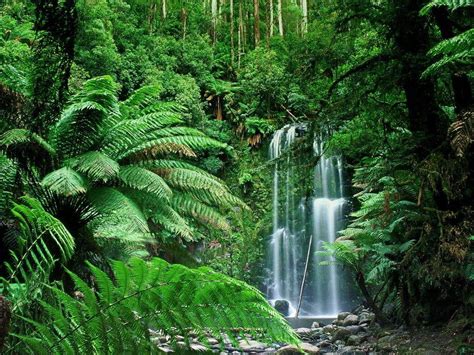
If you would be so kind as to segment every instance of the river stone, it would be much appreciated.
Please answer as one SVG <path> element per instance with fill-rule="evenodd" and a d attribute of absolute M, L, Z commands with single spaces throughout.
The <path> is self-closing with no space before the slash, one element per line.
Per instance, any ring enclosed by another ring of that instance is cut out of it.
<path fill-rule="evenodd" d="M 284 316 L 289 316 L 289 302 L 286 300 L 276 300 L 274 306 L 274 308 Z"/>
<path fill-rule="evenodd" d="M 242 340 L 239 342 L 239 346 L 243 351 L 247 351 L 248 352 L 254 350 L 256 351 L 263 350 L 265 349 L 266 345 L 257 341 L 253 340 Z"/>
<path fill-rule="evenodd" d="M 342 312 L 338 314 L 337 319 L 337 320 L 341 320 L 341 321 L 345 319 L 348 316 L 352 314 L 349 312 Z"/>
<path fill-rule="evenodd" d="M 347 340 L 347 344 L 350 345 L 358 345 L 363 341 L 363 337 L 356 335 L 351 335 Z"/>
<path fill-rule="evenodd" d="M 351 326 L 346 326 L 345 329 L 349 330 L 352 334 L 356 334 L 361 331 L 365 331 L 363 330 L 365 329 L 357 325 L 349 325 Z"/>
<path fill-rule="evenodd" d="M 279 349 L 276 353 L 278 355 L 301 355 L 301 350 L 306 354 L 320 354 L 320 350 L 318 347 L 308 343 L 301 343 L 299 349 L 297 346 L 293 345 L 289 345 Z"/>
<path fill-rule="evenodd" d="M 298 328 L 294 331 L 296 332 L 298 336 L 310 336 L 313 332 L 313 330 L 309 328 Z"/>
<path fill-rule="evenodd" d="M 334 332 L 332 339 L 332 341 L 343 340 L 345 341 L 350 335 L 352 335 L 350 331 L 345 328 L 337 328 Z"/>
<path fill-rule="evenodd" d="M 336 329 L 337 328 L 333 325 L 327 325 L 323 327 L 323 332 L 329 334 L 333 334 Z"/>
<path fill-rule="evenodd" d="M 311 326 L 312 329 L 320 328 L 320 324 L 317 322 L 313 322 Z"/>
<path fill-rule="evenodd" d="M 370 312 L 362 312 L 359 316 L 359 324 L 368 323 L 370 323 L 375 320 L 375 314 Z"/>
<path fill-rule="evenodd" d="M 218 345 L 219 343 L 219 341 L 217 339 L 213 338 L 208 338 L 207 340 L 208 344 L 212 346 L 213 345 Z"/>
<path fill-rule="evenodd" d="M 345 318 L 343 322 L 343 326 L 357 325 L 359 323 L 359 319 L 357 315 L 350 314 Z"/>

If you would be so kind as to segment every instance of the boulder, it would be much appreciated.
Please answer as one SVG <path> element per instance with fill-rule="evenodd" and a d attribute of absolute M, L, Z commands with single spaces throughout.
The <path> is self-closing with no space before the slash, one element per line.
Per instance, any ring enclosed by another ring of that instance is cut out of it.
<path fill-rule="evenodd" d="M 279 349 L 276 353 L 278 355 L 301 355 L 301 350 L 306 354 L 320 354 L 320 349 L 316 346 L 312 345 L 308 343 L 301 343 L 299 349 L 297 346 L 293 345 L 289 345 Z"/>
<path fill-rule="evenodd" d="M 350 345 L 359 345 L 363 341 L 363 337 L 356 335 L 351 335 L 347 340 L 347 344 Z"/>
<path fill-rule="evenodd" d="M 276 300 L 274 304 L 274 308 L 284 316 L 289 316 L 289 302 L 286 300 Z"/>
<path fill-rule="evenodd" d="M 343 320 L 343 324 L 341 325 L 346 326 L 355 325 L 359 324 L 359 319 L 357 315 L 350 314 Z"/>
<path fill-rule="evenodd" d="M 313 322 L 311 326 L 312 329 L 320 328 L 322 326 L 317 322 Z"/>
<path fill-rule="evenodd" d="M 327 334 L 333 334 L 336 329 L 337 328 L 333 325 L 327 325 L 323 327 L 323 332 Z"/>
<path fill-rule="evenodd" d="M 341 320 L 341 321 L 345 319 L 348 316 L 352 314 L 349 312 L 342 312 L 338 314 L 337 319 L 337 320 Z"/>
<path fill-rule="evenodd" d="M 253 340 L 248 340 L 244 339 L 239 342 L 239 348 L 240 348 L 244 351 L 248 352 L 264 350 L 266 347 L 266 345 L 257 341 Z"/>
<path fill-rule="evenodd" d="M 351 335 L 352 335 L 350 331 L 345 328 L 338 328 L 334 331 L 332 339 L 333 343 L 334 342 L 338 340 L 342 340 L 344 341 Z"/>
<path fill-rule="evenodd" d="M 308 328 L 297 328 L 295 331 L 298 336 L 301 337 L 308 337 L 312 335 L 313 331 L 312 329 Z"/>
<path fill-rule="evenodd" d="M 360 326 L 356 325 L 352 325 L 350 326 L 344 327 L 352 333 L 350 334 L 356 334 L 360 332 L 366 330 Z"/>
<path fill-rule="evenodd" d="M 359 316 L 359 324 L 368 323 L 370 323 L 374 321 L 375 319 L 375 314 L 371 312 L 367 312 L 363 311 L 365 312 L 361 312 Z"/>

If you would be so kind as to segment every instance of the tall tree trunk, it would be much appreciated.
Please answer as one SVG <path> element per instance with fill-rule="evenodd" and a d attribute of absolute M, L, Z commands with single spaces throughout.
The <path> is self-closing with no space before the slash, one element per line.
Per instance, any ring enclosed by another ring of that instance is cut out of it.
<path fill-rule="evenodd" d="M 244 32 L 243 19 L 243 14 L 242 3 L 243 2 L 239 1 L 239 17 L 238 36 L 238 66 L 240 69 L 241 62 L 241 58 L 243 51 Z"/>
<path fill-rule="evenodd" d="M 213 44 L 215 44 L 217 39 L 217 29 L 218 11 L 217 0 L 212 0 L 211 2 L 211 6 L 212 26 L 212 32 Z"/>
<path fill-rule="evenodd" d="M 274 33 L 273 27 L 274 23 L 274 8 L 273 0 L 269 0 L 269 27 L 268 25 L 269 36 L 272 37 Z"/>
<path fill-rule="evenodd" d="M 255 47 L 257 47 L 259 45 L 260 41 L 260 32 L 259 5 L 259 0 L 254 0 L 254 31 Z"/>
<path fill-rule="evenodd" d="M 168 0 L 162 0 L 162 15 L 163 19 L 166 19 L 167 15 L 167 5 L 166 1 Z"/>
<path fill-rule="evenodd" d="M 307 33 L 308 29 L 308 7 L 307 0 L 301 0 L 302 13 L 301 32 L 303 36 Z"/>
<path fill-rule="evenodd" d="M 235 55 L 234 44 L 234 0 L 230 0 L 229 4 L 230 8 L 230 36 L 231 56 L 231 65 L 233 68 L 234 64 Z"/>
<path fill-rule="evenodd" d="M 421 79 L 421 75 L 428 65 L 427 53 L 430 47 L 428 28 L 426 24 L 426 19 L 418 14 L 425 1 L 419 0 L 392 0 L 395 11 L 394 21 L 392 25 L 392 29 L 402 66 L 401 84 L 406 96 L 410 127 L 413 132 L 421 133 L 424 137 L 424 142 L 420 146 L 420 151 L 428 152 L 427 147 L 437 146 L 446 137 L 446 128 L 443 124 L 435 97 L 435 88 L 433 82 L 427 79 Z"/>
<path fill-rule="evenodd" d="M 283 20 L 282 7 L 282 1 L 284 0 L 278 0 L 278 22 L 279 32 L 280 36 L 284 36 Z"/>
<path fill-rule="evenodd" d="M 187 31 L 187 20 L 188 16 L 187 11 L 185 7 L 183 7 L 181 11 L 181 16 L 183 32 L 183 39 L 186 39 Z"/>

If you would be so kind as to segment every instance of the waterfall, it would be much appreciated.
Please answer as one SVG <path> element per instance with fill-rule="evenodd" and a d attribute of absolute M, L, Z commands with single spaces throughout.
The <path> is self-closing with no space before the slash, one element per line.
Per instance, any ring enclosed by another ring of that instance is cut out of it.
<path fill-rule="evenodd" d="M 305 197 L 300 179 L 308 168 L 300 160 L 290 148 L 301 134 L 305 134 L 305 127 L 301 125 L 287 125 L 275 133 L 271 142 L 269 151 L 270 159 L 273 160 L 272 221 L 273 225 L 269 248 L 269 279 L 267 283 L 267 295 L 270 300 L 287 300 L 290 305 L 290 313 L 294 313 L 298 305 L 299 293 L 303 276 L 309 239 L 313 236 L 312 247 L 300 314 L 308 316 L 331 316 L 348 307 L 349 299 L 344 274 L 331 258 L 323 254 L 325 242 L 334 242 L 339 231 L 344 228 L 347 203 L 344 193 L 344 177 L 343 162 L 341 156 L 327 156 L 324 152 L 324 140 L 322 136 L 314 140 L 314 153 L 319 159 L 314 169 L 314 178 L 311 196 Z"/>

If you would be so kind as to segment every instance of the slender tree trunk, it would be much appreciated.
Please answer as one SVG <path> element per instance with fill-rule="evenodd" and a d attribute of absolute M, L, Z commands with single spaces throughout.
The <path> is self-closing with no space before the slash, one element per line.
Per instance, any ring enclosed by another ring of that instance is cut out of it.
<path fill-rule="evenodd" d="M 241 62 L 241 58 L 243 51 L 244 28 L 243 23 L 243 14 L 242 3 L 243 2 L 239 1 L 239 17 L 238 36 L 238 66 L 240 69 Z"/>
<path fill-rule="evenodd" d="M 260 41 L 260 32 L 259 5 L 259 0 L 254 0 L 254 31 L 255 47 L 257 47 L 259 45 Z"/>
<path fill-rule="evenodd" d="M 234 44 L 234 0 L 230 0 L 229 4 L 230 8 L 230 36 L 231 56 L 231 65 L 233 68 L 234 64 L 235 55 Z"/>
<path fill-rule="evenodd" d="M 302 13 L 301 32 L 303 36 L 307 33 L 308 29 L 308 5 L 307 0 L 301 0 Z"/>
<path fill-rule="evenodd" d="M 212 32 L 213 44 L 215 44 L 217 40 L 217 27 L 218 11 L 217 0 L 213 0 L 211 1 L 211 5 L 212 25 Z"/>
<path fill-rule="evenodd" d="M 278 22 L 279 32 L 280 36 L 284 36 L 283 20 L 282 7 L 282 1 L 284 0 L 278 0 Z"/>
<path fill-rule="evenodd" d="M 183 7 L 181 11 L 182 26 L 183 30 L 183 39 L 186 39 L 187 31 L 187 18 L 188 16 L 186 8 Z"/>
<path fill-rule="evenodd" d="M 274 10 L 273 5 L 274 7 L 273 0 L 269 0 L 269 30 L 269 36 L 272 37 L 274 33 L 273 27 L 274 23 Z"/>
<path fill-rule="evenodd" d="M 166 19 L 167 15 L 167 5 L 166 1 L 168 0 L 162 0 L 162 15 L 163 19 Z"/>

